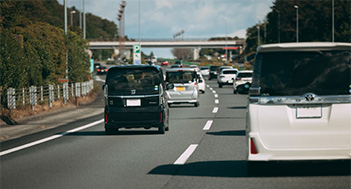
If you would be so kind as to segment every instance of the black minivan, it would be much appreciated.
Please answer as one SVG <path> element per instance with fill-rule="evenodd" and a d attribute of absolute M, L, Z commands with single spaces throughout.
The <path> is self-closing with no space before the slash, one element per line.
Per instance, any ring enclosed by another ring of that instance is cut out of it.
<path fill-rule="evenodd" d="M 168 102 L 166 92 L 166 87 L 162 70 L 162 69 L 157 66 L 141 65 L 126 65 L 122 66 L 115 66 L 110 68 L 107 73 L 105 85 L 103 86 L 105 98 L 105 109 L 104 113 L 105 123 L 105 134 L 112 134 L 117 133 L 119 128 L 142 128 L 149 129 L 153 127 L 158 129 L 158 133 L 163 134 L 169 130 L 169 113 Z M 167 86 L 167 87 L 172 88 L 171 84 Z"/>

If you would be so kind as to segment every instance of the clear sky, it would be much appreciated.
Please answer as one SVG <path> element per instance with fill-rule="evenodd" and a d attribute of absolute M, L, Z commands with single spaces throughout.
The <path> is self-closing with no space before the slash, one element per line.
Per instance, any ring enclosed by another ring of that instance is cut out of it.
<path fill-rule="evenodd" d="M 182 30 L 186 31 L 182 34 L 184 38 L 201 38 L 222 37 L 226 36 L 231 37 L 237 36 L 245 39 L 246 29 L 256 24 L 260 20 L 262 21 L 270 10 L 273 0 L 126 0 L 127 4 L 125 11 L 125 34 L 130 38 L 139 39 L 139 21 L 140 23 L 140 38 L 165 38 L 172 39 L 174 34 Z M 118 26 L 117 16 L 122 0 L 85 0 L 85 11 L 115 22 Z M 157 57 L 167 57 L 172 58 L 171 49 L 144 49 L 143 52 L 149 55 L 152 50 Z M 66 0 L 68 8 L 74 6 L 79 10 L 82 10 L 82 0 Z M 63 4 L 63 0 L 59 0 L 59 3 Z"/>

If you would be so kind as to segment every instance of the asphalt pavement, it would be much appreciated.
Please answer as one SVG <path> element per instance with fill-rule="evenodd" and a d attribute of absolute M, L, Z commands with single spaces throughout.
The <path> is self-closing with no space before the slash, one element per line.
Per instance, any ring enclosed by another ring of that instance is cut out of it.
<path fill-rule="evenodd" d="M 94 104 L 74 110 L 67 114 L 73 117 L 69 120 L 63 117 L 58 117 L 44 124 L 49 127 L 56 125 L 50 129 L 2 142 L 0 155 L 1 171 L 1 188 L 134 188 L 254 188 L 351 188 L 350 162 L 309 162 L 265 164 L 260 172 L 256 175 L 248 175 L 246 162 L 247 144 L 245 134 L 246 111 L 247 95 L 234 94 L 230 85 L 219 89 L 215 80 L 207 81 L 206 93 L 200 95 L 200 106 L 196 108 L 191 105 L 175 105 L 170 108 L 170 130 L 163 135 L 157 133 L 157 129 L 121 129 L 120 134 L 105 136 L 104 130 L 101 98 Z"/>

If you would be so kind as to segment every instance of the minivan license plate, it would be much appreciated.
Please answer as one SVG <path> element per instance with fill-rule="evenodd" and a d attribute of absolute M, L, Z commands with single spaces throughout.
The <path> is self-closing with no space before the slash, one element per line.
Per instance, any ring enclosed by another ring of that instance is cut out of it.
<path fill-rule="evenodd" d="M 185 91 L 185 87 L 176 87 L 176 90 L 179 91 Z"/>
<path fill-rule="evenodd" d="M 126 104 L 126 106 L 141 106 L 141 100 L 139 99 L 127 99 Z"/>
<path fill-rule="evenodd" d="M 297 106 L 296 109 L 296 118 L 321 118 L 322 116 L 322 107 L 320 106 Z"/>

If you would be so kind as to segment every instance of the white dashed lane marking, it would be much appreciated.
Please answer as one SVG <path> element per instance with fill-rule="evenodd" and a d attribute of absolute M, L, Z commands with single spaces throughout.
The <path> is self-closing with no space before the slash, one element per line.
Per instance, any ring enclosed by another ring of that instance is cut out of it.
<path fill-rule="evenodd" d="M 185 164 L 188 159 L 192 154 L 195 150 L 197 148 L 198 144 L 191 144 L 183 153 L 174 163 L 174 165 L 181 165 Z"/>
<path fill-rule="evenodd" d="M 204 130 L 209 130 L 213 122 L 213 120 L 208 120 L 205 125 L 203 129 Z"/>
<path fill-rule="evenodd" d="M 214 107 L 213 111 L 211 112 L 213 113 L 217 113 L 218 111 L 218 107 Z"/>

